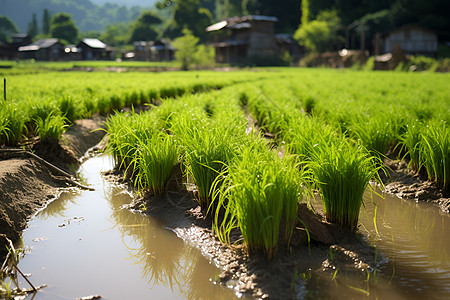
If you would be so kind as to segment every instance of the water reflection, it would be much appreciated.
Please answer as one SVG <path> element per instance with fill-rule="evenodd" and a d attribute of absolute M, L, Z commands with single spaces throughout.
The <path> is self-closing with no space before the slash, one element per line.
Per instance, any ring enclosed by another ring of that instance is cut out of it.
<path fill-rule="evenodd" d="M 441 298 L 445 299 L 450 293 L 450 267 L 449 262 L 450 240 L 446 234 L 450 229 L 450 217 L 439 212 L 437 208 L 427 203 L 404 200 L 388 195 L 384 195 L 384 200 L 373 193 L 367 193 L 365 209 L 362 209 L 360 216 L 361 230 L 368 235 L 368 241 L 377 246 L 379 251 L 383 253 L 385 261 L 379 264 L 380 273 L 386 276 L 392 276 L 392 283 L 394 287 L 400 289 L 404 295 L 422 297 Z"/>
<path fill-rule="evenodd" d="M 131 201 L 131 196 L 127 194 L 125 188 L 109 183 L 100 176 L 100 172 L 112 168 L 112 161 L 105 156 L 90 158 L 83 163 L 83 171 L 89 184 L 94 187 L 96 191 L 64 192 L 60 198 L 52 202 L 31 221 L 23 236 L 24 244 L 32 250 L 21 261 L 19 267 L 32 275 L 33 284 L 40 285 L 47 283 L 48 287 L 37 293 L 34 299 L 73 299 L 89 295 L 100 294 L 102 298 L 115 299 L 142 299 L 146 298 L 167 299 L 231 299 L 236 298 L 233 291 L 213 282 L 220 271 L 202 256 L 200 251 L 186 244 L 156 219 L 139 213 L 134 213 L 121 207 Z M 36 238 L 46 238 L 36 243 Z"/>
<path fill-rule="evenodd" d="M 127 246 L 130 260 L 135 264 L 139 265 L 142 271 L 142 278 L 148 282 L 150 287 L 157 285 L 163 285 L 178 292 L 189 299 L 230 299 L 236 297 L 232 291 L 214 283 L 214 276 L 219 276 L 219 270 L 205 259 L 199 250 L 189 246 L 168 229 L 164 228 L 162 223 L 155 219 L 139 213 L 134 213 L 126 209 L 120 209 L 123 205 L 130 202 L 130 197 L 120 187 L 111 186 L 105 192 L 111 206 L 111 219 L 115 228 L 121 232 L 124 242 L 131 237 L 138 246 Z"/>
<path fill-rule="evenodd" d="M 72 190 L 68 190 L 60 194 L 58 198 L 48 204 L 45 209 L 41 210 L 36 216 L 44 220 L 45 220 L 51 217 L 63 217 L 65 212 L 70 205 L 74 205 L 76 197 L 80 195 L 81 191 L 74 189 Z"/>

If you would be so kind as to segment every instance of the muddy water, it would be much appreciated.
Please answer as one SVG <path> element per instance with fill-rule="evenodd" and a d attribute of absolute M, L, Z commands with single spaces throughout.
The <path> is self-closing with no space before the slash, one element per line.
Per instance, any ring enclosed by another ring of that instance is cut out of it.
<path fill-rule="evenodd" d="M 24 246 L 29 247 L 29 251 L 21 261 L 19 267 L 26 273 L 32 274 L 29 278 L 35 286 L 46 284 L 47 286 L 36 294 L 33 299 L 72 299 L 93 295 L 100 295 L 105 299 L 235 299 L 234 292 L 214 282 L 220 272 L 201 255 L 200 251 L 189 246 L 157 220 L 153 218 L 121 209 L 122 205 L 129 203 L 131 198 L 123 189 L 105 181 L 101 176 L 101 172 L 113 168 L 112 162 L 106 155 L 87 160 L 82 166 L 81 175 L 96 191 L 86 191 L 66 192 L 33 218 L 23 236 Z M 25 282 L 20 287 L 27 287 Z"/>
<path fill-rule="evenodd" d="M 373 193 L 366 193 L 365 205 L 360 214 L 360 231 L 366 234 L 367 241 L 376 245 L 380 255 L 377 271 L 381 282 L 388 283 L 388 286 L 380 286 L 387 289 L 397 298 L 410 299 L 450 299 L 450 216 L 441 212 L 436 206 L 429 203 L 403 200 L 391 195 L 383 195 L 384 199 Z"/>
<path fill-rule="evenodd" d="M 450 222 L 450 216 L 441 212 L 434 204 L 402 199 L 389 195 L 367 191 L 364 196 L 365 205 L 361 209 L 359 219 L 359 231 L 362 235 L 363 243 L 376 247 L 376 262 L 369 270 L 361 268 L 360 272 L 348 272 L 343 268 L 332 268 L 336 272 L 313 274 L 312 279 L 306 279 L 306 285 L 301 292 L 308 299 L 335 297 L 339 299 L 392 299 L 396 300 L 405 299 L 450 299 Z M 323 208 L 321 202 L 312 203 L 320 212 Z M 352 249 L 351 245 L 346 249 L 361 254 L 358 248 Z"/>

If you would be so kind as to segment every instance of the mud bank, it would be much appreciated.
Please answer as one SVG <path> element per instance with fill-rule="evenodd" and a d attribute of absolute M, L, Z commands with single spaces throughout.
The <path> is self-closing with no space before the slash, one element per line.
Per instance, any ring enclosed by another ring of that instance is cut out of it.
<path fill-rule="evenodd" d="M 0 258 L 2 262 L 6 254 L 5 236 L 15 242 L 19 240 L 22 231 L 26 226 L 28 218 L 57 197 L 62 189 L 73 185 L 68 178 L 53 170 L 37 159 L 19 152 L 2 152 L 0 148 L 0 239 Z M 94 117 L 90 119 L 76 121 L 63 136 L 59 143 L 50 142 L 44 143 L 36 139 L 28 141 L 23 147 L 62 170 L 71 174 L 79 167 L 81 160 L 88 149 L 99 143 L 104 135 L 105 131 L 92 131 L 100 128 L 104 121 L 104 117 Z"/>

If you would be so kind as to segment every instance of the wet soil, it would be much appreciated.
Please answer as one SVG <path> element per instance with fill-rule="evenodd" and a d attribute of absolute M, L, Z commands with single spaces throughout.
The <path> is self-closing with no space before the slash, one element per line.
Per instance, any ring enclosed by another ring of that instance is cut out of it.
<path fill-rule="evenodd" d="M 31 216 L 51 201 L 58 197 L 62 189 L 73 185 L 68 178 L 54 171 L 34 158 L 19 152 L 1 152 L 6 148 L 0 148 L 0 256 L 1 262 L 6 255 L 6 237 L 15 242 L 19 241 L 22 230 L 26 227 L 27 221 Z M 104 131 L 91 131 L 99 128 L 104 120 L 104 117 L 95 117 L 91 119 L 76 121 L 63 136 L 60 142 L 48 141 L 40 141 L 36 139 L 28 140 L 23 147 L 59 168 L 71 174 L 79 167 L 82 158 L 88 149 L 99 143 L 104 135 Z"/>
<path fill-rule="evenodd" d="M 219 280 L 221 284 L 231 287 L 238 293 L 259 298 L 294 298 L 300 294 L 305 283 L 303 279 L 311 276 L 332 278 L 336 271 L 343 272 L 357 278 L 361 283 L 366 280 L 368 270 L 373 270 L 381 255 L 359 234 L 351 234 L 340 228 L 328 223 L 320 212 L 313 213 L 305 204 L 299 205 L 299 216 L 309 229 L 310 241 L 302 223 L 297 224 L 290 247 L 283 246 L 278 249 L 278 254 L 270 261 L 257 254 L 249 254 L 242 245 L 227 246 L 218 241 L 211 229 L 211 221 L 198 206 L 195 197 L 195 189 L 186 185 L 179 169 L 175 169 L 167 192 L 162 197 L 149 194 L 136 198 L 127 208 L 151 215 L 163 220 L 165 224 L 186 242 L 200 249 L 204 255 L 212 260 L 223 270 Z M 25 228 L 27 219 L 57 196 L 61 189 L 70 185 L 66 178 L 56 175 L 44 165 L 28 157 L 0 154 L 0 233 L 17 242 L 21 232 Z M 43 143 L 36 140 L 25 146 L 55 165 L 69 172 L 73 172 L 77 167 L 85 152 L 100 141 L 104 135 L 103 131 L 91 131 L 99 128 L 105 118 L 98 117 L 91 119 L 78 121 L 68 131 L 60 143 Z M 449 199 L 443 197 L 435 186 L 420 176 L 408 171 L 407 162 L 397 160 L 392 155 L 384 162 L 388 166 L 389 176 L 384 176 L 385 191 L 401 197 L 418 201 L 432 201 L 439 205 L 442 211 L 449 212 Z M 122 173 L 118 170 L 113 170 L 105 174 L 109 179 L 118 182 L 124 182 Z M 234 240 L 240 240 L 239 231 L 235 233 Z M 5 249 L 2 237 L 0 249 Z M 4 257 L 5 251 L 1 250 L 0 256 Z M 326 291 L 322 291 L 320 296 L 326 296 Z M 362 296 L 355 290 L 355 296 Z"/>
<path fill-rule="evenodd" d="M 409 199 L 415 201 L 420 201 L 431 202 L 435 204 L 445 213 L 450 213 L 450 199 L 447 195 L 443 195 L 441 191 L 434 182 L 428 181 L 425 170 L 423 169 L 418 173 L 408 168 L 409 161 L 407 157 L 402 160 L 398 158 L 400 156 L 395 152 L 390 152 L 383 161 L 386 168 L 386 172 L 379 172 L 384 185 L 384 192 L 395 195 L 400 198 L 405 199 Z"/>

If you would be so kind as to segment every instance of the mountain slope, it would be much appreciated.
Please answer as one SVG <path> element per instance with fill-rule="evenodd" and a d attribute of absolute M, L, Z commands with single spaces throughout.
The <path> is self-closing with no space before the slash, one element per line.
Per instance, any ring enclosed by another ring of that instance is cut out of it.
<path fill-rule="evenodd" d="M 102 31 L 107 25 L 119 22 L 128 22 L 137 18 L 142 8 L 140 7 L 129 7 L 122 5 L 111 3 L 99 5 L 89 0 L 2 0 L 0 3 L 0 15 L 8 16 L 17 26 L 21 32 L 27 32 L 28 24 L 32 19 L 33 12 L 36 14 L 39 27 L 42 26 L 42 18 L 44 9 L 48 9 L 53 14 L 63 12 L 71 14 L 78 28 L 82 31 Z M 149 3 L 153 1 L 132 0 L 135 2 L 145 2 Z M 129 2 L 124 0 L 117 0 L 117 2 Z M 102 0 L 96 0 L 96 2 L 102 2 Z"/>

